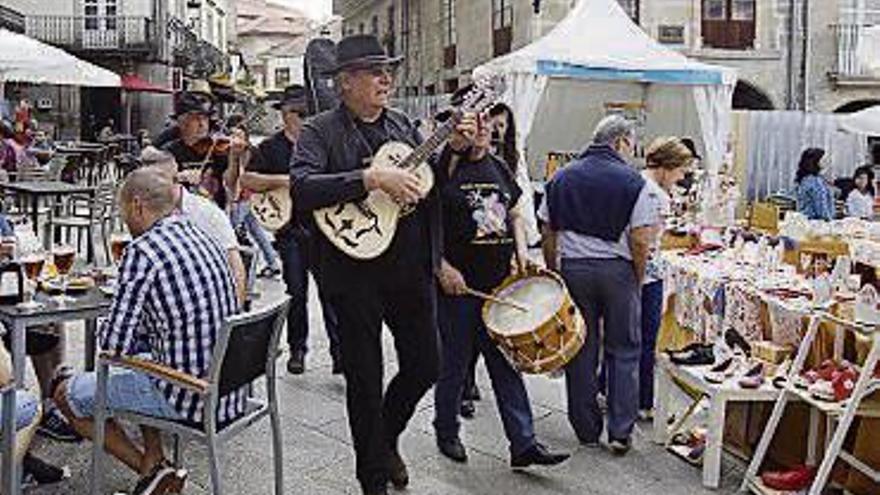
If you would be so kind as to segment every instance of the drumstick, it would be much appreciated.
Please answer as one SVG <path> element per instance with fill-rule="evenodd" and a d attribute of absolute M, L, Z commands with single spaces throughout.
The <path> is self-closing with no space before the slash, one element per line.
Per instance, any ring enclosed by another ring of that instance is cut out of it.
<path fill-rule="evenodd" d="M 501 298 L 466 287 L 465 292 L 470 295 L 486 300 L 500 304 L 509 306 L 524 312 L 528 312 L 529 308 L 519 303 L 509 299 Z"/>

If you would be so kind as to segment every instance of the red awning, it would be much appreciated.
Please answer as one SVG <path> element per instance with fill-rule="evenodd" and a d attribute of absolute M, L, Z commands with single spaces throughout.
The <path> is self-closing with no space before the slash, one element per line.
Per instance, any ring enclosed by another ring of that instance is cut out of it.
<path fill-rule="evenodd" d="M 130 73 L 131 74 L 126 74 L 121 77 L 121 88 L 130 92 L 140 92 L 163 93 L 173 93 L 170 89 L 155 85 L 145 80 L 136 74 Z"/>

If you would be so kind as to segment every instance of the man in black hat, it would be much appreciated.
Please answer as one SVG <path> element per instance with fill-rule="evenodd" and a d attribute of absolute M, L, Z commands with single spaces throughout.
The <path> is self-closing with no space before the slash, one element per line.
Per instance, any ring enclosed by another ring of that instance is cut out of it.
<path fill-rule="evenodd" d="M 322 272 L 324 296 L 328 297 L 338 316 L 343 370 L 347 385 L 347 408 L 356 456 L 357 477 L 366 495 L 385 495 L 389 479 L 397 489 L 408 485 L 408 472 L 398 450 L 398 441 L 420 400 L 438 378 L 438 360 L 434 275 L 441 258 L 441 222 L 437 187 L 424 196 L 414 173 L 393 167 L 367 167 L 378 150 L 390 140 L 417 145 L 422 138 L 408 117 L 387 107 L 393 88 L 393 71 L 400 58 L 388 58 L 375 36 L 359 35 L 344 38 L 337 47 L 336 81 L 343 105 L 306 121 L 293 157 L 291 176 L 296 213 L 310 216 L 314 210 L 364 198 L 369 191 L 380 190 L 413 209 L 401 217 L 389 249 L 371 260 L 355 260 L 333 246 L 323 235 L 317 235 L 319 264 Z M 393 334 L 398 360 L 398 373 L 383 392 L 383 362 L 381 336 L 383 320 Z M 472 141 L 477 127 L 474 116 L 465 116 L 450 140 L 449 148 L 463 153 Z"/>
<path fill-rule="evenodd" d="M 223 176 L 228 166 L 228 156 L 212 143 L 210 132 L 210 118 L 215 113 L 214 102 L 200 93 L 182 92 L 176 95 L 174 105 L 174 113 L 171 117 L 175 119 L 179 130 L 179 137 L 163 146 L 162 149 L 172 154 L 184 173 L 183 180 L 192 186 L 198 187 L 199 192 L 213 199 L 220 207 L 225 209 L 227 201 L 223 180 Z"/>
<path fill-rule="evenodd" d="M 288 330 L 287 334 L 290 356 L 287 367 L 290 374 L 302 374 L 305 370 L 305 359 L 309 326 L 307 306 L 308 270 L 312 270 L 320 288 L 320 277 L 316 267 L 310 215 L 292 215 L 290 222 L 276 234 L 276 248 L 282 260 L 282 270 L 288 293 L 292 298 L 287 320 Z M 255 192 L 262 192 L 279 189 L 289 190 L 290 186 L 290 169 L 291 157 L 301 131 L 308 106 L 304 86 L 292 85 L 285 89 L 282 99 L 272 107 L 280 111 L 284 125 L 283 129 L 261 142 L 248 165 L 247 172 L 242 175 L 242 187 Z M 338 338 L 336 315 L 319 289 L 325 327 L 330 343 L 330 350 L 334 375 L 342 372 Z"/>

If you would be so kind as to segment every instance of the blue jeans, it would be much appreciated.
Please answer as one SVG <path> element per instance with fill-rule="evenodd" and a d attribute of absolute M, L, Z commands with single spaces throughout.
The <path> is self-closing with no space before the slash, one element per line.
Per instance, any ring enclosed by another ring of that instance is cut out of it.
<path fill-rule="evenodd" d="M 497 404 L 512 456 L 518 455 L 533 447 L 536 443 L 533 425 L 533 418 L 528 395 L 521 376 L 501 353 L 489 337 L 481 317 L 482 301 L 471 297 L 452 297 L 441 295 L 439 309 L 443 314 L 440 327 L 441 345 L 441 369 L 435 392 L 435 415 L 434 426 L 438 439 L 457 438 L 460 428 L 458 416 L 463 390 L 475 346 L 482 353 L 491 381 Z"/>
<path fill-rule="evenodd" d="M 279 233 L 277 240 L 277 250 L 281 257 L 283 278 L 287 287 L 287 292 L 291 297 L 287 321 L 288 328 L 287 341 L 291 352 L 307 353 L 307 341 L 309 332 L 308 303 L 308 273 L 311 269 L 318 286 L 318 294 L 322 308 L 325 328 L 330 344 L 331 355 L 335 360 L 339 355 L 339 340 L 338 321 L 336 313 L 321 289 L 320 274 L 316 271 L 317 263 L 313 259 L 314 251 L 310 237 L 302 232 L 296 233 L 291 229 Z"/>
<path fill-rule="evenodd" d="M 171 405 L 154 383 L 152 379 L 145 374 L 123 369 L 111 369 L 108 378 L 106 400 L 106 404 L 109 409 L 125 411 L 170 420 L 181 420 L 182 416 Z M 67 389 L 68 402 L 72 413 L 78 418 L 89 418 L 94 417 L 95 402 L 97 387 L 97 374 L 92 372 L 76 375 L 68 382 Z"/>
<path fill-rule="evenodd" d="M 230 219 L 233 227 L 236 231 L 242 224 L 247 232 L 257 245 L 267 266 L 272 269 L 277 269 L 278 265 L 277 260 L 277 255 L 268 234 L 259 223 L 254 215 L 248 202 L 244 201 L 240 201 L 233 204 L 230 211 Z"/>
<path fill-rule="evenodd" d="M 598 369 L 600 353 L 604 350 L 608 384 L 608 436 L 614 439 L 630 438 L 637 417 L 639 402 L 639 367 L 641 351 L 640 309 L 640 288 L 631 262 L 623 259 L 563 259 L 562 274 L 573 298 L 587 324 L 586 342 L 580 352 L 566 367 L 566 379 L 569 420 L 581 442 L 597 442 L 603 428 L 603 417 L 596 398 L 599 391 Z"/>
<path fill-rule="evenodd" d="M 641 333 L 642 341 L 639 371 L 639 409 L 648 410 L 653 407 L 654 399 L 654 373 L 656 357 L 656 343 L 662 317 L 663 291 L 663 283 L 661 279 L 641 286 Z M 608 361 L 607 352 L 603 357 L 603 362 L 599 379 L 602 392 L 607 393 L 605 368 L 604 363 Z"/>
<path fill-rule="evenodd" d="M 639 371 L 640 378 L 639 389 L 639 396 L 640 408 L 646 410 L 652 408 L 654 403 L 654 377 L 656 344 L 662 317 L 663 291 L 663 281 L 659 280 L 642 286 L 641 295 L 641 316 L 642 344 Z"/>

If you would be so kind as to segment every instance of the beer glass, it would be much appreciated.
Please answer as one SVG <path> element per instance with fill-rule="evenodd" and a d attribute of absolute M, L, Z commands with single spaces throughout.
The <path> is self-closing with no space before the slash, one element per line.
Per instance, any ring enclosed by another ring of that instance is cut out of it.
<path fill-rule="evenodd" d="M 19 260 L 23 267 L 26 278 L 23 297 L 24 299 L 18 306 L 23 309 L 38 309 L 44 305 L 34 300 L 35 293 L 37 288 L 37 281 L 45 263 L 46 259 L 46 254 L 39 252 L 32 252 L 24 255 Z"/>
<path fill-rule="evenodd" d="M 59 305 L 72 300 L 72 298 L 66 295 L 67 290 L 68 276 L 72 269 L 75 261 L 76 251 L 73 246 L 65 245 L 56 245 L 52 251 L 54 262 L 61 281 L 61 294 L 58 298 Z"/>
<path fill-rule="evenodd" d="M 131 237 L 129 234 L 122 232 L 118 232 L 111 235 L 110 240 L 111 255 L 113 260 L 113 263 L 118 265 L 120 263 L 125 250 L 131 242 Z"/>

